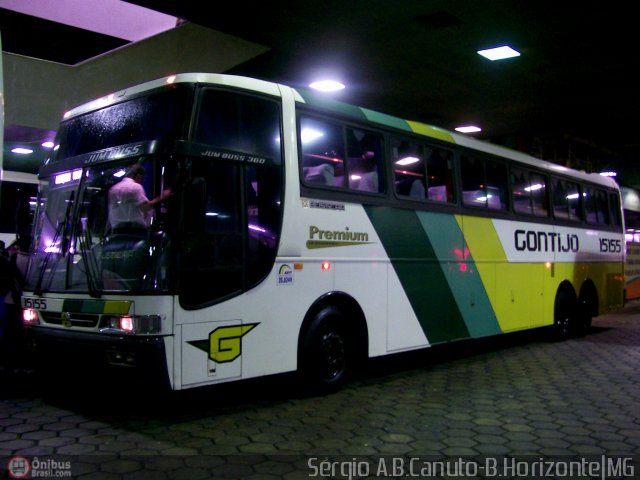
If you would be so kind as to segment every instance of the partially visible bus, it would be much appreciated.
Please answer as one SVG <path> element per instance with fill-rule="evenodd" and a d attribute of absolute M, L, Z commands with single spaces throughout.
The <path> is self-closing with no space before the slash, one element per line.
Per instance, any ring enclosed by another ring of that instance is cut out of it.
<path fill-rule="evenodd" d="M 3 161 L 4 147 L 4 89 L 2 61 L 2 45 L 0 39 L 0 239 L 8 247 L 16 240 L 16 236 L 20 234 L 27 236 L 30 230 L 30 222 L 33 216 L 33 212 L 37 190 L 37 175 L 22 172 L 5 170 Z M 32 208 L 28 207 L 32 201 Z"/>
<path fill-rule="evenodd" d="M 124 372 L 136 369 L 176 390 L 284 372 L 300 371 L 311 384 L 328 389 L 337 388 L 355 367 L 368 358 L 459 340 L 549 326 L 563 338 L 587 329 L 593 316 L 623 307 L 623 227 L 619 188 L 612 179 L 580 172 L 437 128 L 329 100 L 309 92 L 249 78 L 212 74 L 180 74 L 118 92 L 67 112 L 60 126 L 55 151 L 39 172 L 39 194 L 23 314 L 32 343 L 51 368 L 111 366 Z M 109 192 L 122 181 L 144 187 L 146 225 L 125 222 L 108 210 L 125 201 Z M 131 173 L 143 166 L 144 181 Z"/>
<path fill-rule="evenodd" d="M 8 248 L 19 236 L 29 237 L 30 233 L 37 193 L 37 175 L 18 171 L 0 170 L 0 238 Z"/>

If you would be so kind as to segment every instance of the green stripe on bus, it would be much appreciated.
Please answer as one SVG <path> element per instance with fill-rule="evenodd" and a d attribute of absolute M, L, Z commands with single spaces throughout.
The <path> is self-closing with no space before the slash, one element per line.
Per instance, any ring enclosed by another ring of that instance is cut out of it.
<path fill-rule="evenodd" d="M 381 241 L 426 336 L 430 343 L 439 343 L 470 336 L 439 260 L 419 219 L 414 211 L 394 209 L 385 207 L 364 207 Z"/>
<path fill-rule="evenodd" d="M 364 120 L 367 118 L 361 108 L 356 106 L 330 99 L 325 96 L 319 95 L 307 90 L 299 89 L 301 90 L 296 90 L 308 105 L 329 110 L 341 114 Z"/>
<path fill-rule="evenodd" d="M 446 279 L 471 336 L 475 338 L 479 337 L 500 334 L 501 330 L 487 293 L 471 253 L 465 249 L 465 243 L 462 232 L 457 221 L 453 215 L 424 212 L 420 211 L 417 215 L 439 259 L 447 263 L 447 272 Z"/>
<path fill-rule="evenodd" d="M 368 120 L 387 126 L 407 131 L 412 133 L 412 130 L 406 120 L 386 114 L 371 110 L 363 108 L 361 109 Z"/>
<path fill-rule="evenodd" d="M 63 311 L 67 312 L 88 313 L 100 314 L 104 313 L 115 314 L 124 314 L 129 313 L 130 301 L 113 301 L 77 299 L 65 299 L 63 303 Z"/>

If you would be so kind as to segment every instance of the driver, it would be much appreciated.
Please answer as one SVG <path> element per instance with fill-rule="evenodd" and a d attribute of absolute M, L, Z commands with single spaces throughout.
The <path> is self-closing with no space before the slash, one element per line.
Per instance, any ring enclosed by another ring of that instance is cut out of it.
<path fill-rule="evenodd" d="M 109 191 L 109 225 L 113 228 L 126 224 L 130 226 L 145 228 L 149 226 L 151 219 L 151 210 L 153 206 L 165 200 L 171 193 L 171 189 L 166 189 L 157 197 L 151 200 L 147 198 L 143 185 L 145 174 L 145 170 L 143 166 L 139 164 L 135 164 L 129 170 L 124 178 L 119 182 L 111 187 Z"/>

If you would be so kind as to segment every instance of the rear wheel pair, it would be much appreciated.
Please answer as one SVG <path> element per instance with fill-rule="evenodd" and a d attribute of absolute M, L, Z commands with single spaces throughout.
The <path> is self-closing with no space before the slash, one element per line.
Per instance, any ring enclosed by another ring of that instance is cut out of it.
<path fill-rule="evenodd" d="M 584 334 L 590 329 L 592 321 L 592 308 L 588 301 L 583 299 L 579 301 L 571 288 L 563 288 L 557 292 L 554 308 L 554 338 L 561 341 L 576 335 Z"/>

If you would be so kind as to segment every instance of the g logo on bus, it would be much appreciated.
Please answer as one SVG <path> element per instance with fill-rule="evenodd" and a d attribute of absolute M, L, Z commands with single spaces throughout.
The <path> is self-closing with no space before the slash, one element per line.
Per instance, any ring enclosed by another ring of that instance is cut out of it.
<path fill-rule="evenodd" d="M 231 362 L 238 358 L 242 353 L 242 337 L 258 325 L 258 323 L 252 324 L 219 327 L 210 332 L 208 340 L 190 341 L 188 343 L 208 353 L 210 359 L 218 363 L 226 363 Z"/>
<path fill-rule="evenodd" d="M 68 312 L 62 312 L 61 315 L 61 323 L 63 326 L 68 328 L 72 326 L 71 319 L 71 314 Z"/>

